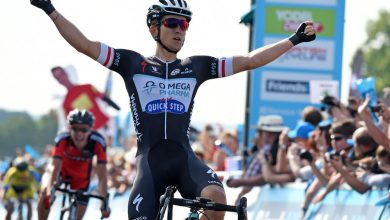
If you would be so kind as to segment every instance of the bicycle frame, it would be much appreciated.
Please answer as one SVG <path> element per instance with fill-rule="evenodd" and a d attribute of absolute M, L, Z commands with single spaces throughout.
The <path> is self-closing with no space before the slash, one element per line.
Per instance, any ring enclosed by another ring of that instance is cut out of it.
<path fill-rule="evenodd" d="M 184 199 L 174 198 L 174 194 L 176 191 L 176 186 L 168 186 L 166 189 L 165 194 L 160 197 L 160 203 L 159 212 L 155 220 L 163 220 L 165 213 L 166 209 L 168 209 L 167 218 L 168 220 L 172 220 L 173 214 L 173 205 L 182 206 L 190 208 L 190 212 L 188 220 L 194 220 L 199 219 L 199 214 L 198 216 L 199 211 L 209 210 L 218 211 L 236 212 L 238 215 L 238 220 L 247 220 L 247 213 L 246 209 L 247 205 L 247 201 L 246 197 L 241 197 L 239 205 L 235 206 L 227 205 L 214 202 L 208 199 L 203 198 L 189 199 Z"/>

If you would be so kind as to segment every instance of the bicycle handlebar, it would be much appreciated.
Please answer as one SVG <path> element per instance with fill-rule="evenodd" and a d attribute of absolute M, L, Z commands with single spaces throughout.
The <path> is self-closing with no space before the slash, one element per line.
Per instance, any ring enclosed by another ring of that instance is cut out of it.
<path fill-rule="evenodd" d="M 83 191 L 70 189 L 55 187 L 57 191 L 59 191 L 70 194 L 71 195 L 81 195 L 85 196 L 99 199 L 103 201 L 107 200 L 106 199 L 106 198 L 101 196 L 89 193 Z"/>
<path fill-rule="evenodd" d="M 156 219 L 160 219 L 163 218 L 166 209 L 169 204 L 191 208 L 197 208 L 205 210 L 236 212 L 238 215 L 238 219 L 247 220 L 247 214 L 246 210 L 247 206 L 247 201 L 246 197 L 241 197 L 239 204 L 235 206 L 222 204 L 214 202 L 208 199 L 202 198 L 191 199 L 179 198 L 174 198 L 173 195 L 177 189 L 174 187 L 167 187 L 165 194 L 162 195 L 160 199 L 160 210 L 159 214 Z"/>

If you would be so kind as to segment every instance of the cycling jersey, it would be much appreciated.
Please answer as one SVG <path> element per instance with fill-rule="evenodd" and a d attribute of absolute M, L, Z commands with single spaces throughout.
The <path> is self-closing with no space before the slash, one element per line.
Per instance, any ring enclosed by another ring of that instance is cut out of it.
<path fill-rule="evenodd" d="M 195 95 L 200 85 L 207 80 L 229 76 L 233 74 L 232 57 L 220 59 L 208 56 L 193 56 L 182 60 L 178 59 L 169 62 L 165 62 L 154 56 L 150 57 L 145 57 L 131 50 L 115 49 L 101 43 L 101 51 L 97 61 L 112 70 L 119 73 L 123 78 L 129 97 L 138 144 L 137 159 L 137 176 L 130 195 L 128 211 L 129 219 L 154 219 L 158 210 L 159 197 L 168 185 L 177 185 L 180 193 L 187 198 L 194 198 L 200 195 L 202 189 L 208 185 L 217 185 L 223 187 L 215 172 L 197 159 L 190 146 L 188 133 Z"/>
<path fill-rule="evenodd" d="M 20 171 L 15 167 L 11 167 L 6 173 L 4 179 L 3 185 L 5 192 L 4 199 L 7 200 L 13 198 L 17 198 L 20 196 L 24 199 L 32 199 L 37 191 L 39 187 L 39 173 L 32 167 L 30 165 L 26 171 Z"/>
<path fill-rule="evenodd" d="M 207 56 L 195 56 L 187 58 L 183 60 L 179 59 L 169 62 L 165 62 L 155 57 L 145 57 L 133 51 L 120 49 L 116 50 L 101 43 L 101 53 L 98 59 L 100 63 L 114 71 L 118 72 L 124 80 L 130 100 L 130 107 L 132 111 L 134 124 L 136 129 L 138 140 L 138 151 L 137 155 L 144 152 L 149 148 L 161 140 L 166 139 L 173 140 L 183 146 L 190 147 L 187 132 L 189 128 L 191 114 L 193 107 L 195 95 L 200 85 L 206 80 L 215 78 L 228 76 L 233 74 L 232 58 L 223 58 L 219 59 Z"/>
<path fill-rule="evenodd" d="M 55 139 L 56 144 L 51 155 L 55 158 L 62 160 L 61 175 L 62 180 L 66 180 L 70 182 L 71 189 L 76 189 L 87 190 L 90 182 L 90 176 L 92 168 L 92 158 L 96 154 L 98 163 L 106 163 L 107 158 L 106 153 L 106 144 L 103 136 L 96 132 L 97 131 L 92 131 L 88 138 L 87 145 L 81 150 L 74 146 L 74 145 L 69 132 L 65 132 L 58 135 Z"/>

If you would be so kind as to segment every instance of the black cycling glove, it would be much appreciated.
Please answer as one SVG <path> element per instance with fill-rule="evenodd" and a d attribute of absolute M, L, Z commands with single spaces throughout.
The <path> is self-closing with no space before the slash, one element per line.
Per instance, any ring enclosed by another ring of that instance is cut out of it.
<path fill-rule="evenodd" d="M 41 9 L 48 15 L 50 15 L 54 10 L 55 12 L 55 9 L 50 0 L 30 0 L 30 3 L 35 6 Z"/>
<path fill-rule="evenodd" d="M 308 35 L 304 33 L 304 31 L 307 25 L 305 24 L 307 23 L 301 23 L 294 34 L 289 37 L 289 40 L 295 45 L 296 45 L 303 42 L 309 42 L 315 40 L 316 36 L 315 34 L 311 35 Z"/>

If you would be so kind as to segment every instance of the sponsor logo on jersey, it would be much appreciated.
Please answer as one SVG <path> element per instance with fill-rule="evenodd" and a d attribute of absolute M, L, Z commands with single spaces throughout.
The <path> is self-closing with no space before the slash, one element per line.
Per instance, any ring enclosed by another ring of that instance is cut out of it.
<path fill-rule="evenodd" d="M 216 62 L 212 62 L 211 65 L 211 73 L 213 76 L 217 75 L 217 63 Z"/>
<path fill-rule="evenodd" d="M 216 173 L 211 169 L 210 169 L 207 171 L 208 172 L 206 173 L 211 175 L 211 177 L 215 179 L 216 177 Z"/>
<path fill-rule="evenodd" d="M 133 79 L 136 87 L 142 111 L 149 114 L 155 114 L 169 112 L 169 113 L 180 114 L 186 113 L 189 109 L 194 91 L 196 87 L 196 78 L 190 78 L 166 79 L 158 77 L 148 75 L 148 76 L 141 74 L 135 74 Z"/>
<path fill-rule="evenodd" d="M 116 52 L 115 55 L 114 64 L 115 66 L 119 66 L 120 57 L 120 53 Z"/>
<path fill-rule="evenodd" d="M 159 74 L 161 74 L 159 70 L 156 66 L 152 66 L 151 70 L 152 68 L 152 73 Z"/>
<path fill-rule="evenodd" d="M 148 63 L 146 61 L 142 61 L 141 64 L 142 68 L 142 72 L 145 72 L 145 68 L 147 67 Z"/>
<path fill-rule="evenodd" d="M 184 104 L 176 100 L 171 99 L 169 100 L 159 99 L 161 100 L 155 100 L 151 102 L 149 102 L 146 106 L 146 112 L 152 114 L 156 114 L 164 112 L 168 112 L 172 113 L 179 114 L 185 113 L 185 108 Z"/>
<path fill-rule="evenodd" d="M 185 75 L 183 74 L 189 74 L 193 72 L 192 69 L 186 68 L 184 68 L 186 69 L 179 74 Z"/>
<path fill-rule="evenodd" d="M 143 88 L 145 89 L 142 91 L 148 94 L 151 94 L 153 90 L 153 89 L 157 88 L 157 86 L 155 82 L 153 81 L 150 81 L 146 82 L 146 83 Z"/>
<path fill-rule="evenodd" d="M 133 122 L 135 126 L 135 131 L 137 138 L 139 142 L 142 142 L 142 133 L 138 132 L 138 128 L 140 124 L 140 117 L 138 113 L 137 108 L 135 96 L 135 94 L 133 93 L 130 98 L 130 106 L 132 111 L 133 117 Z"/>
<path fill-rule="evenodd" d="M 180 69 L 175 69 L 169 74 L 172 76 L 174 76 L 180 74 Z"/>

